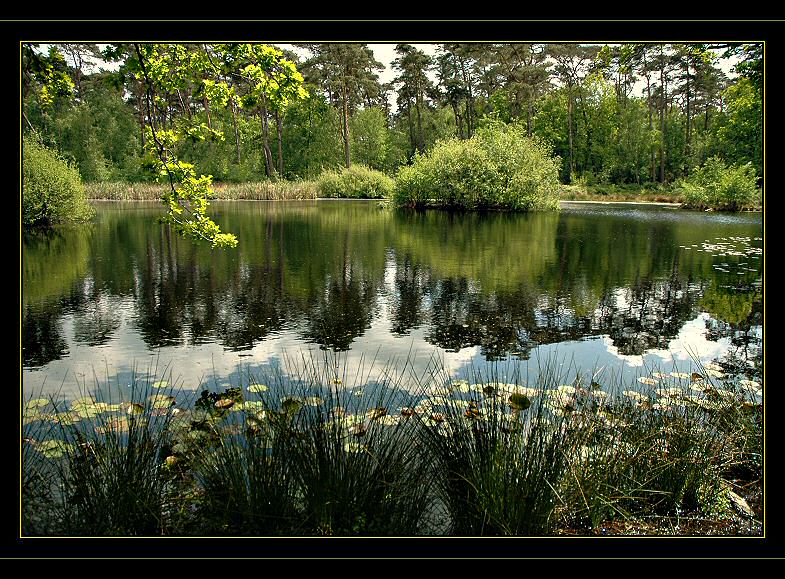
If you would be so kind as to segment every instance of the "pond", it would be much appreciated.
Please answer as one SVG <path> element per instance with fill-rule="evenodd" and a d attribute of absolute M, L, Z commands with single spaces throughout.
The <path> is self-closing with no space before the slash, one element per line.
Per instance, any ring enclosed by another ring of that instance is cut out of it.
<path fill-rule="evenodd" d="M 501 214 L 387 211 L 370 201 L 322 200 L 301 202 L 213 202 L 214 221 L 241 240 L 237 250 L 212 250 L 180 238 L 155 220 L 163 211 L 158 203 L 99 203 L 95 221 L 86 227 L 23 235 L 22 356 L 24 396 L 56 394 L 71 399 L 100 384 L 122 390 L 132 379 L 165 377 L 185 390 L 221 389 L 305 357 L 335 356 L 347 368 L 367 367 L 369 376 L 389 365 L 422 374 L 437 360 L 453 377 L 463 378 L 479 368 L 492 367 L 503 377 L 532 382 L 543 364 L 556 364 L 570 380 L 576 371 L 634 377 L 656 370 L 690 372 L 697 361 L 732 360 L 751 365 L 760 352 L 762 336 L 762 215 L 691 212 L 662 206 L 564 203 L 559 213 Z"/>

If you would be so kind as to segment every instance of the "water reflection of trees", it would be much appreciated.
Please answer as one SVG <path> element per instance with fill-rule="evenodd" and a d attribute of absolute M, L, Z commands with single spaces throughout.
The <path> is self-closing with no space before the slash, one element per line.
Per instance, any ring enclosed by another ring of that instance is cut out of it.
<path fill-rule="evenodd" d="M 472 292 L 468 280 L 439 280 L 423 292 L 431 296 L 433 303 L 432 313 L 425 323 L 427 330 L 425 338 L 431 344 L 453 351 L 472 346 L 480 346 L 482 352 L 490 361 L 511 353 L 525 359 L 536 345 L 583 339 L 588 336 L 609 335 L 622 355 L 640 354 L 651 348 L 666 348 L 685 322 L 696 317 L 702 288 L 685 280 L 673 278 L 666 281 L 638 280 L 629 288 L 608 287 L 604 293 L 597 308 L 585 315 L 579 315 L 562 300 L 546 295 L 536 295 L 533 288 L 523 287 L 516 291 L 487 296 L 476 290 Z"/>
<path fill-rule="evenodd" d="M 276 208 L 231 212 L 231 230 L 240 232 L 242 246 L 235 252 L 216 252 L 184 242 L 163 226 L 150 227 L 150 215 L 106 214 L 90 232 L 62 233 L 56 240 L 26 240 L 26 296 L 23 312 L 23 364 L 37 366 L 67 354 L 67 336 L 63 336 L 63 315 L 73 314 L 74 341 L 96 346 L 113 340 L 122 322 L 121 307 L 133 312 L 131 322 L 149 348 L 216 341 L 231 350 L 243 350 L 287 330 L 326 349 L 345 350 L 368 330 L 382 309 L 389 313 L 389 331 L 400 336 L 422 327 L 426 342 L 453 351 L 476 346 L 491 360 L 512 354 L 526 359 L 534 346 L 607 334 L 622 354 L 640 354 L 651 348 L 664 348 L 702 308 L 736 326 L 760 308 L 760 296 L 724 292 L 718 284 L 695 281 L 712 277 L 711 261 L 703 256 L 681 254 L 677 247 L 705 236 L 690 229 L 618 219 L 583 219 L 568 215 L 493 216 L 425 214 L 408 217 L 351 204 L 320 207 L 305 206 L 291 213 Z M 708 329 L 720 335 L 728 329 Z"/>

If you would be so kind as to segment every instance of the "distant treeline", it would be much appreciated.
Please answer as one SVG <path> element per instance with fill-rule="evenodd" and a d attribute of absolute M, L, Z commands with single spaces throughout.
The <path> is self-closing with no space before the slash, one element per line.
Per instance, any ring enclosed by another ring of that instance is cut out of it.
<path fill-rule="evenodd" d="M 453 43 L 436 45 L 432 56 L 408 44 L 397 45 L 393 82 L 382 84 L 377 76 L 383 67 L 367 44 L 298 44 L 298 52 L 284 52 L 302 74 L 309 98 L 292 100 L 284 107 L 266 106 L 265 93 L 250 95 L 247 80 L 226 62 L 216 63 L 235 98 L 218 107 L 209 82 L 184 77 L 176 92 L 153 96 L 154 110 L 148 110 L 144 83 L 139 80 L 133 45 L 107 45 L 102 52 L 96 44 L 49 44 L 48 52 L 33 44 L 23 44 L 24 130 L 38 132 L 44 143 L 72 162 L 85 182 L 138 182 L 152 179 L 142 152 L 148 124 L 172 129 L 183 119 L 202 124 L 223 137 L 178 141 L 176 153 L 219 182 L 256 182 L 274 179 L 315 179 L 324 171 L 357 164 L 392 175 L 418 155 L 432 150 L 438 140 L 471 138 L 487 121 L 518 122 L 529 136 L 539 137 L 558 157 L 561 183 L 618 184 L 669 183 L 688 176 L 714 156 L 731 165 L 750 164 L 759 179 L 762 175 L 762 44 L 644 44 L 604 45 L 496 43 Z M 164 46 L 184 62 L 229 54 L 224 45 L 184 44 Z M 110 72 L 95 67 L 108 62 L 115 63 Z"/>

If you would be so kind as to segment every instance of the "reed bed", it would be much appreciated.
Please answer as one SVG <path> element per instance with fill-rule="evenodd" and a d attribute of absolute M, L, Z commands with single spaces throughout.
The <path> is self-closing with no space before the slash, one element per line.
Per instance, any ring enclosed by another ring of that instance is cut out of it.
<path fill-rule="evenodd" d="M 316 199 L 319 195 L 318 185 L 312 181 L 263 181 L 261 182 L 231 183 L 217 183 L 213 185 L 214 199 L 223 200 L 297 200 Z M 85 183 L 86 198 L 94 200 L 149 201 L 159 200 L 169 186 L 161 183 L 130 183 L 114 182 L 112 183 Z"/>

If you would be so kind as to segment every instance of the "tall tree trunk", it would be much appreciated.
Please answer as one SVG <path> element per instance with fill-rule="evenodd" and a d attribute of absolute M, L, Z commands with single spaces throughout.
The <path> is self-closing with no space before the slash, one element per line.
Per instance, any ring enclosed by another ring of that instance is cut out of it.
<path fill-rule="evenodd" d="M 456 125 L 456 129 L 458 138 L 463 138 L 463 127 L 462 118 L 458 111 L 458 103 L 452 100 L 451 105 L 454 113 Z"/>
<path fill-rule="evenodd" d="M 649 134 L 651 134 L 653 127 L 653 110 L 651 92 L 651 85 L 645 47 L 643 53 L 643 57 L 644 71 L 646 72 L 647 94 L 648 124 Z M 654 148 L 650 146 L 650 179 L 652 183 L 656 180 L 656 176 L 655 153 Z"/>
<path fill-rule="evenodd" d="M 666 96 L 667 98 L 665 79 L 665 62 L 663 52 L 663 46 L 660 44 L 660 81 L 661 85 L 660 98 L 660 145 L 659 152 L 660 168 L 659 179 L 660 183 L 665 183 L 665 118 Z"/>
<path fill-rule="evenodd" d="M 282 134 L 283 130 L 282 125 L 282 119 L 279 111 L 277 109 L 274 114 L 276 122 L 277 138 L 278 168 L 278 172 L 279 176 L 283 176 L 284 170 L 283 156 L 282 149 Z"/>
<path fill-rule="evenodd" d="M 239 165 L 241 162 L 241 144 L 240 137 L 237 120 L 236 105 L 233 99 L 230 103 L 230 108 L 232 115 L 232 120 L 233 130 L 235 138 L 236 162 Z"/>
<path fill-rule="evenodd" d="M 594 168 L 590 166 L 591 156 L 592 134 L 591 126 L 592 126 L 588 119 L 583 92 L 580 82 L 577 83 L 578 93 L 581 104 L 580 110 L 586 127 L 586 145 L 584 155 L 584 165 L 581 172 L 583 174 L 587 169 Z"/>
<path fill-rule="evenodd" d="M 207 124 L 208 128 L 212 130 L 211 114 L 210 111 L 209 101 L 210 100 L 205 97 L 203 100 L 203 106 L 204 106 L 207 118 Z"/>
<path fill-rule="evenodd" d="M 568 141 L 569 147 L 568 151 L 569 165 L 569 169 L 568 182 L 571 183 L 574 170 L 573 138 L 573 124 L 572 120 L 573 116 L 573 106 L 572 93 L 571 88 L 568 91 L 568 116 L 567 120 L 568 124 Z"/>
<path fill-rule="evenodd" d="M 691 97 L 690 90 L 691 92 L 690 82 L 689 61 L 687 64 L 686 104 L 686 132 L 685 155 L 688 162 L 691 154 Z M 684 171 L 685 177 L 687 172 L 687 166 L 685 163 Z"/>
<path fill-rule="evenodd" d="M 349 120 L 348 91 L 347 87 L 344 85 L 341 97 L 342 99 L 342 134 L 344 149 L 344 155 L 345 167 L 348 168 L 351 166 L 350 143 Z"/>
<path fill-rule="evenodd" d="M 263 149 L 265 161 L 265 173 L 268 178 L 272 178 L 274 169 L 273 168 L 272 154 L 269 145 L 269 123 L 267 111 L 266 100 L 263 96 L 262 100 L 262 104 L 260 108 L 260 113 L 263 131 Z"/>
<path fill-rule="evenodd" d="M 136 93 L 138 113 L 138 121 L 140 129 L 142 149 L 144 149 L 146 143 L 145 128 L 145 117 L 144 108 L 142 104 L 144 98 L 144 87 L 140 80 L 136 85 L 137 90 Z"/>
<path fill-rule="evenodd" d="M 415 137 L 414 130 L 414 126 L 412 117 L 411 112 L 411 103 L 407 103 L 407 118 L 409 130 L 410 144 L 410 148 L 413 154 L 417 150 Z"/>
<path fill-rule="evenodd" d="M 416 108 L 417 116 L 417 124 L 418 138 L 417 147 L 420 152 L 423 152 L 425 148 L 424 144 L 424 140 L 422 128 L 421 113 L 421 96 L 418 92 L 417 100 L 415 104 Z"/>

